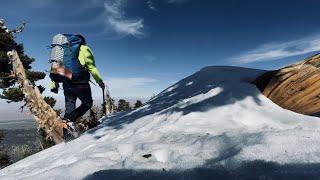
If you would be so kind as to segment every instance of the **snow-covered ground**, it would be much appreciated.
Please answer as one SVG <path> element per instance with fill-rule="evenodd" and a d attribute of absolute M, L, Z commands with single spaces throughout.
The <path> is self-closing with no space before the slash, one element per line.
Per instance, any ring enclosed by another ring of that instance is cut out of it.
<path fill-rule="evenodd" d="M 215 177 L 226 179 L 251 177 L 252 178 L 269 178 L 280 177 L 302 178 L 307 177 L 315 178 L 319 177 L 320 149 L 320 119 L 295 113 L 281 108 L 262 95 L 256 87 L 249 83 L 264 71 L 235 67 L 207 67 L 184 79 L 165 90 L 140 108 L 131 112 L 118 114 L 105 120 L 103 124 L 97 128 L 68 143 L 63 143 L 24 159 L 0 171 L 0 179 L 114 179 L 118 178 L 159 179 L 203 179 Z"/>

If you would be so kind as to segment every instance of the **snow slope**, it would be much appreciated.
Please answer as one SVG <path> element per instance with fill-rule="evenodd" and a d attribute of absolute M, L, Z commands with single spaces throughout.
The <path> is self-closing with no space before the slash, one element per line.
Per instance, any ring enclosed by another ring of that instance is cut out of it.
<path fill-rule="evenodd" d="M 93 179 L 121 177 L 139 177 L 160 177 L 168 179 L 185 178 L 204 178 L 206 173 L 220 177 L 221 173 L 227 176 L 240 169 L 243 173 L 243 162 L 258 162 L 246 169 L 249 175 L 259 172 L 254 168 L 261 167 L 282 169 L 288 178 L 288 169 L 299 169 L 303 166 L 308 173 L 319 174 L 314 168 L 320 161 L 320 120 L 315 117 L 301 115 L 281 108 L 262 95 L 255 86 L 248 83 L 264 71 L 235 67 L 207 67 L 184 79 L 165 90 L 140 108 L 131 112 L 118 114 L 105 120 L 102 125 L 71 142 L 58 145 L 22 160 L 0 171 L 0 179 Z M 148 158 L 141 157 L 148 154 L 152 156 Z M 227 173 L 226 169 L 233 169 L 234 171 Z M 209 170 L 219 167 L 219 171 Z M 202 172 L 199 168 L 208 170 Z M 311 163 L 315 165 L 310 167 Z"/>

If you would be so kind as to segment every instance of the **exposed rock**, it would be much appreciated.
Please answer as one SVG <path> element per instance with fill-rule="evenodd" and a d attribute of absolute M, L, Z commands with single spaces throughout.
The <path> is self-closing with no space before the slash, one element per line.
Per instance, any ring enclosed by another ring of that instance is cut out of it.
<path fill-rule="evenodd" d="M 320 54 L 317 54 L 302 61 L 275 71 L 270 71 L 262 75 L 256 79 L 253 83 L 262 91 L 264 95 L 283 108 L 291 110 L 295 112 L 308 115 L 312 115 L 316 114 L 320 112 Z"/>
<path fill-rule="evenodd" d="M 148 158 L 152 157 L 152 154 L 146 154 L 141 157 L 143 157 L 148 159 Z"/>

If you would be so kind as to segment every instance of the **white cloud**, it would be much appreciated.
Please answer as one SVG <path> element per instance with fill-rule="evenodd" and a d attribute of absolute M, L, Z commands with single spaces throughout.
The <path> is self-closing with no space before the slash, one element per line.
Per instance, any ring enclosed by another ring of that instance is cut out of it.
<path fill-rule="evenodd" d="M 145 34 L 140 30 L 144 27 L 143 23 L 143 19 L 135 20 L 121 20 L 110 17 L 108 20 L 109 24 L 119 33 L 121 34 L 132 35 L 138 37 L 142 36 Z"/>
<path fill-rule="evenodd" d="M 144 27 L 144 22 L 142 18 L 138 18 L 136 19 L 125 17 L 123 10 L 126 0 L 119 0 L 117 1 L 111 0 L 107 1 L 106 0 L 104 4 L 105 14 L 106 20 L 105 21 L 107 30 L 111 30 L 110 29 L 114 31 L 120 35 L 131 35 L 137 37 L 143 37 L 144 35 L 143 29 Z"/>
<path fill-rule="evenodd" d="M 241 54 L 239 56 L 235 56 L 231 58 L 232 61 L 236 63 L 248 63 L 255 62 L 268 61 L 285 58 L 293 56 L 306 54 L 308 53 L 315 52 L 320 50 L 320 35 L 315 35 L 296 40 L 286 42 L 276 43 L 272 43 L 264 44 L 255 49 L 249 51 Z"/>

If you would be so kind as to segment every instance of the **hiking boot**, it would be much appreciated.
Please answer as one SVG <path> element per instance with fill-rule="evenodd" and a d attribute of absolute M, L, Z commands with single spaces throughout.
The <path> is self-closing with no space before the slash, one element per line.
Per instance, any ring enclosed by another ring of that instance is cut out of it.
<path fill-rule="evenodd" d="M 76 127 L 75 123 L 67 119 L 63 119 L 63 122 L 66 126 L 63 127 L 64 131 L 64 133 L 67 137 L 68 135 L 66 134 L 72 135 L 74 139 L 75 137 L 76 139 L 79 135 L 79 134 Z"/>
<path fill-rule="evenodd" d="M 65 123 L 74 131 L 76 131 L 75 125 L 74 122 L 72 122 L 70 121 Z"/>

